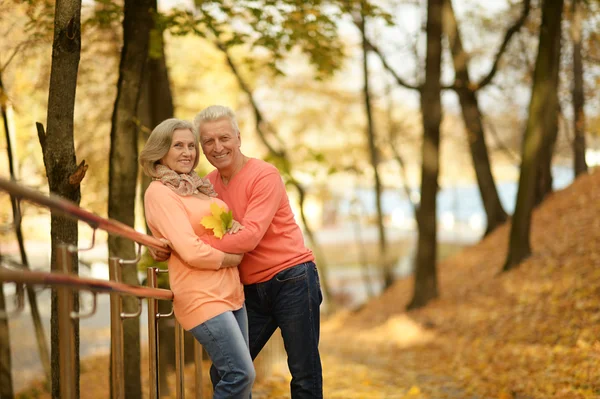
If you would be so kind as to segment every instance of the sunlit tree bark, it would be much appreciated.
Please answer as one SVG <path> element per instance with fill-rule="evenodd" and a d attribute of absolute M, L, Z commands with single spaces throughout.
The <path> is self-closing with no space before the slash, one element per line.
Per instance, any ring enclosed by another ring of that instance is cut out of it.
<path fill-rule="evenodd" d="M 501 203 L 492 172 L 485 137 L 481 114 L 476 93 L 473 89 L 468 69 L 468 55 L 464 50 L 451 0 L 444 0 L 444 30 L 449 42 L 455 73 L 454 89 L 459 98 L 472 160 L 483 204 L 487 217 L 487 227 L 484 234 L 488 234 L 506 221 L 508 217 Z"/>
<path fill-rule="evenodd" d="M 139 100 L 137 113 L 139 124 L 139 139 L 140 147 L 144 145 L 154 127 L 164 120 L 174 116 L 174 105 L 165 55 L 165 45 L 162 31 L 160 29 L 155 23 L 150 37 L 149 54 L 146 67 L 146 71 L 143 75 L 142 87 Z M 159 344 L 159 368 L 164 371 L 159 374 L 160 396 L 169 396 L 171 392 L 168 381 L 170 375 L 165 371 L 174 369 L 175 360 L 174 327 L 167 321 L 158 325 L 160 339 Z M 144 198 L 144 193 L 153 179 L 141 172 L 141 187 L 140 191 L 142 203 Z M 159 313 L 168 313 L 172 305 L 164 301 L 159 301 Z M 153 11 L 157 12 L 157 1 L 153 0 Z M 146 225 L 147 234 L 152 234 Z"/>
<path fill-rule="evenodd" d="M 65 0 L 57 0 L 55 6 L 54 31 L 47 117 L 47 133 L 38 123 L 38 135 L 42 150 L 50 192 L 63 197 L 77 204 L 80 200 L 80 183 L 85 174 L 86 167 L 84 161 L 77 167 L 74 143 L 74 109 L 76 88 L 81 46 L 81 1 Z M 52 245 L 51 266 L 52 270 L 59 270 L 56 262 L 58 245 L 63 243 L 77 246 L 78 238 L 77 222 L 51 213 L 51 239 Z M 56 293 L 53 289 L 51 303 L 51 367 L 52 397 L 58 398 L 60 390 L 58 342 L 62 338 L 58 336 L 57 299 Z M 79 323 L 74 320 L 75 332 L 75 363 L 76 371 L 75 380 L 79 382 Z M 78 273 L 78 263 L 76 253 L 73 263 L 74 273 Z M 79 397 L 79 383 L 76 383 L 76 397 Z M 75 308 L 79 307 L 76 299 Z"/>
<path fill-rule="evenodd" d="M 124 6 L 123 33 L 123 43 L 117 88 L 117 94 L 112 117 L 109 174 L 108 216 L 133 227 L 135 219 L 135 204 L 138 170 L 137 154 L 138 146 L 138 127 L 136 115 L 144 70 L 148 54 L 150 31 L 153 26 L 152 11 L 153 0 L 126 0 Z M 124 321 L 125 374 L 123 378 L 125 385 L 126 398 L 141 398 L 140 353 L 140 332 L 139 317 Z M 136 255 L 133 242 L 122 237 L 110 236 L 108 242 L 110 255 L 129 260 L 134 259 Z M 132 264 L 123 264 L 123 282 L 135 285 L 139 284 L 136 265 Z M 128 297 L 123 299 L 123 312 L 134 313 L 139 305 L 137 299 Z"/>
<path fill-rule="evenodd" d="M 159 27 L 155 25 L 153 28 L 154 34 L 151 34 L 149 45 L 149 54 L 146 67 L 146 72 L 143 76 L 141 93 L 137 112 L 139 124 L 140 140 L 140 146 L 143 146 L 154 127 L 164 120 L 174 117 L 174 108 L 173 99 L 168 70 L 166 63 L 164 36 Z M 142 173 L 141 196 L 143 201 L 145 191 L 151 182 L 151 178 Z M 157 12 L 157 1 L 153 0 L 153 11 Z"/>
<path fill-rule="evenodd" d="M 421 307 L 438 296 L 436 264 L 437 258 L 437 240 L 436 211 L 439 169 L 440 147 L 440 127 L 442 115 L 441 100 L 441 87 L 442 17 L 443 0 L 428 0 L 426 29 L 427 39 L 425 82 L 421 92 L 421 109 L 423 126 L 421 199 L 417 214 L 418 226 L 418 240 L 416 260 L 413 297 L 408 306 L 409 309 Z"/>
<path fill-rule="evenodd" d="M 557 124 L 558 112 L 558 73 L 560 58 L 561 23 L 563 7 L 563 0 L 544 0 L 542 6 L 542 21 L 540 29 L 540 35 L 528 119 L 522 149 L 522 161 L 516 205 L 511 227 L 509 248 L 506 262 L 503 269 L 509 270 L 515 267 L 531 254 L 530 238 L 531 218 L 536 196 L 536 183 L 538 179 L 538 165 L 542 155 L 548 156 L 547 152 L 552 150 L 548 144 L 553 141 L 553 130 Z"/>
<path fill-rule="evenodd" d="M 0 317 L 0 398 L 13 398 L 14 396 L 12 373 L 12 361 L 10 347 L 10 334 L 8 322 L 8 318 Z M 3 286 L 5 285 L 0 281 L 0 313 L 6 312 L 6 303 Z"/>
<path fill-rule="evenodd" d="M 571 34 L 573 45 L 573 79 L 572 98 L 574 119 L 573 124 L 575 136 L 573 144 L 574 156 L 574 171 L 576 176 L 583 173 L 586 173 L 588 168 L 585 157 L 586 148 L 585 133 L 585 114 L 584 109 L 585 104 L 583 75 L 584 71 L 582 57 L 582 31 L 583 7 L 582 0 L 572 0 L 572 11 Z"/>

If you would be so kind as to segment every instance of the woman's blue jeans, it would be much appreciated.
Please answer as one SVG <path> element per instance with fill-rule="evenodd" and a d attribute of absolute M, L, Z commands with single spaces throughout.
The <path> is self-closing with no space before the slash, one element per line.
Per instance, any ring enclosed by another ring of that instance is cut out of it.
<path fill-rule="evenodd" d="M 235 398 L 246 399 L 250 397 L 252 387 L 255 377 L 255 372 L 249 350 L 248 325 L 246 306 L 236 311 L 229 311 L 212 318 L 190 330 L 192 334 L 206 350 L 219 376 L 219 380 L 214 387 L 213 399 L 224 399 Z"/>

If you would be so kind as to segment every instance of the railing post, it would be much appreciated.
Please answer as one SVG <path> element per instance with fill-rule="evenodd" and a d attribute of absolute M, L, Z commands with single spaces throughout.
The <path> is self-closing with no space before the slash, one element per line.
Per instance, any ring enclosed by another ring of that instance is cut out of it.
<path fill-rule="evenodd" d="M 176 357 L 175 361 L 176 381 L 176 397 L 180 399 L 184 398 L 185 393 L 184 388 L 184 349 L 184 331 L 182 327 L 175 318 L 175 351 Z"/>
<path fill-rule="evenodd" d="M 124 372 L 124 353 L 123 330 L 123 322 L 121 317 L 122 305 L 121 294 L 114 292 L 110 294 L 111 342 L 111 397 L 114 399 L 125 399 L 125 392 L 123 380 Z M 109 260 L 109 277 L 111 281 L 121 281 L 121 270 L 118 258 L 112 256 Z"/>
<path fill-rule="evenodd" d="M 202 360 L 203 350 L 201 344 L 194 338 L 194 351 L 195 373 L 195 388 L 196 396 L 195 394 L 196 399 L 203 399 L 203 365 Z"/>
<path fill-rule="evenodd" d="M 63 399 L 71 399 L 76 397 L 75 362 L 75 338 L 73 322 L 71 315 L 74 308 L 74 299 L 71 287 L 56 287 L 57 301 L 59 344 L 60 378 L 60 397 Z M 59 269 L 62 273 L 69 274 L 72 270 L 72 260 L 73 256 L 66 245 L 62 244 L 58 246 L 57 257 L 57 262 Z"/>
<path fill-rule="evenodd" d="M 150 399 L 158 399 L 160 395 L 159 385 L 158 368 L 159 361 L 158 344 L 157 314 L 158 312 L 158 300 L 153 298 L 148 297 L 148 304 L 147 308 L 148 316 L 148 338 L 149 360 L 149 395 Z M 157 288 L 157 268 L 147 268 L 147 286 L 151 288 Z"/>

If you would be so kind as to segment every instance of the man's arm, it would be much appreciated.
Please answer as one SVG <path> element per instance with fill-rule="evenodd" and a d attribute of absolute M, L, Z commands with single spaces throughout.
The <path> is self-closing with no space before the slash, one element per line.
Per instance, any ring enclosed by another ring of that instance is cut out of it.
<path fill-rule="evenodd" d="M 262 239 L 265 233 L 272 222 L 275 214 L 279 208 L 282 197 L 285 193 L 285 187 L 280 175 L 277 171 L 272 171 L 259 178 L 252 189 L 245 215 L 235 215 L 241 218 L 240 222 L 245 228 L 234 234 L 225 234 L 222 239 L 218 239 L 213 236 L 203 237 L 203 240 L 215 248 L 224 252 L 235 253 L 245 253 L 254 249 Z"/>

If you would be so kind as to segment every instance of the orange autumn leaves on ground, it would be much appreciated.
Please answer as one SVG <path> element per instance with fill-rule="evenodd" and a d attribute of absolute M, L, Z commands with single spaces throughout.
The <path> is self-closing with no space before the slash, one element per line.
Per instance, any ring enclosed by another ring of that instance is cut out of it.
<path fill-rule="evenodd" d="M 534 212 L 532 228 L 532 256 L 511 272 L 501 273 L 508 244 L 509 225 L 505 225 L 478 244 L 441 263 L 438 272 L 441 298 L 422 309 L 406 313 L 402 312 L 412 293 L 412 280 L 399 281 L 381 297 L 374 300 L 357 313 L 331 323 L 339 324 L 323 335 L 333 334 L 338 342 L 353 342 L 353 351 L 370 351 L 373 356 L 382 356 L 402 368 L 451 378 L 458 383 L 467 395 L 478 398 L 600 398 L 600 171 L 577 179 L 572 186 L 554 194 Z M 430 336 L 426 341 L 409 338 L 417 327 Z M 396 325 L 400 315 L 418 326 L 400 328 Z M 348 340 L 340 339 L 340 334 L 348 335 Z M 387 332 L 389 338 L 379 339 Z M 421 397 L 439 397 L 425 394 Z"/>

